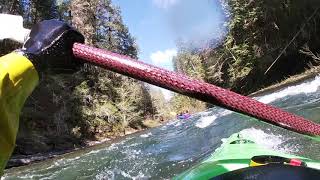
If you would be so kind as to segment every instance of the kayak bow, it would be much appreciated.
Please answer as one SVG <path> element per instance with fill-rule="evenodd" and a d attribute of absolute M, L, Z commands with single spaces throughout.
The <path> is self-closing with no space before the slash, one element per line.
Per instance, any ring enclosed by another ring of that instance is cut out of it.
<path fill-rule="evenodd" d="M 254 142 L 254 140 L 249 137 L 242 138 L 244 136 L 240 133 L 235 133 L 228 138 L 211 156 L 199 164 L 190 169 L 176 177 L 175 179 L 210 179 L 229 172 L 233 172 L 241 170 L 244 168 L 260 166 L 268 164 L 275 164 L 283 166 L 307 166 L 306 169 L 316 169 L 320 178 L 320 161 L 316 161 L 303 157 L 277 152 L 273 150 L 268 149 Z M 279 166 L 275 169 L 279 170 Z M 252 172 L 249 173 L 252 175 Z"/>

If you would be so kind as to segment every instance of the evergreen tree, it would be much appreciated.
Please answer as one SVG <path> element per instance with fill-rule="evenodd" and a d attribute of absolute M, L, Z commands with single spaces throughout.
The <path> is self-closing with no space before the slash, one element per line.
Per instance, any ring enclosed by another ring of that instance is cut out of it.
<path fill-rule="evenodd" d="M 91 45 L 95 44 L 96 40 L 95 36 L 96 32 L 96 15 L 95 13 L 97 5 L 98 0 L 73 0 L 69 3 L 71 3 L 71 8 L 70 6 L 72 21 L 72 25 L 81 32 L 84 36 L 87 44 Z"/>
<path fill-rule="evenodd" d="M 4 0 L 0 1 L 0 13 L 4 13 L 18 15 L 22 15 L 23 13 L 23 2 L 25 1 L 13 0 Z"/>
<path fill-rule="evenodd" d="M 40 21 L 48 19 L 53 19 L 58 18 L 58 14 L 57 10 L 56 1 L 54 0 L 30 0 L 31 4 L 30 8 L 31 12 L 31 17 L 33 25 L 34 24 Z"/>
<path fill-rule="evenodd" d="M 143 84 L 127 77 L 95 67 L 86 68 L 85 72 L 87 81 L 92 85 L 84 87 L 88 88 L 87 94 L 83 94 L 78 98 L 85 97 L 92 97 L 95 104 L 82 104 L 82 110 L 83 119 L 89 119 L 86 124 L 95 124 L 96 129 L 104 129 L 101 131 L 106 131 L 106 129 L 102 127 L 110 126 L 112 131 L 120 130 L 131 124 L 140 124 L 146 114 L 151 114 L 152 110 L 152 102 L 149 93 Z M 107 0 L 93 1 L 72 2 L 71 9 L 73 21 L 74 25 L 80 29 L 86 36 L 92 40 L 93 45 L 118 53 L 131 56 L 136 59 L 137 55 L 137 50 L 134 40 L 129 33 L 127 27 L 123 24 L 120 12 L 118 8 L 112 6 L 111 1 Z M 96 111 L 96 109 L 101 109 L 101 107 L 105 107 L 105 111 Z M 104 119 L 112 120 L 112 121 L 105 123 Z M 95 118 L 90 118 L 92 114 L 96 114 Z M 89 10 L 80 10 L 85 7 Z M 86 24 L 84 24 L 84 21 L 91 21 Z M 83 20 L 83 16 L 89 17 Z M 88 9 L 88 4 L 92 5 Z"/>
<path fill-rule="evenodd" d="M 142 127 L 142 122 L 148 115 L 152 116 L 154 111 L 152 101 L 147 87 L 142 83 L 115 73 L 107 71 L 98 67 L 87 65 L 75 74 L 55 74 L 53 69 L 44 73 L 38 86 L 26 103 L 22 113 L 19 133 L 24 135 L 17 138 L 17 152 L 27 152 L 28 144 L 32 144 L 35 148 L 32 150 L 34 153 L 41 152 L 56 148 L 73 148 L 75 143 L 79 143 L 87 138 L 95 138 L 104 137 L 119 133 L 123 133 L 124 128 L 130 126 L 138 128 Z M 1 12 L 17 14 L 22 14 L 25 19 L 25 27 L 30 28 L 33 24 L 45 19 L 50 19 L 55 18 L 69 22 L 79 30 L 85 37 L 87 44 L 137 58 L 137 46 L 134 39 L 130 34 L 128 29 L 124 24 L 122 20 L 120 9 L 112 5 L 111 1 L 107 0 L 71 0 L 58 1 L 58 3 L 54 0 L 26 0 L 18 1 L 10 0 L 0 1 L 0 8 Z M 21 45 L 12 46 L 11 44 L 0 42 L 0 53 L 5 54 L 21 46 Z"/>

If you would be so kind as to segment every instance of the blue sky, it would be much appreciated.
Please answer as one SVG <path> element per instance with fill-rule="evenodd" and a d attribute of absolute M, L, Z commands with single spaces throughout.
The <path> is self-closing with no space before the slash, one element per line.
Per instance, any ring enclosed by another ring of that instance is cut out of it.
<path fill-rule="evenodd" d="M 166 54 L 173 55 L 176 48 L 176 40 L 181 39 L 189 40 L 214 37 L 219 36 L 221 31 L 224 18 L 224 15 L 220 6 L 217 0 L 113 0 L 113 3 L 121 8 L 123 19 L 125 23 L 128 27 L 131 34 L 137 39 L 137 43 L 140 49 L 139 58 L 150 63 L 158 62 L 158 65 L 172 70 L 171 62 L 167 60 L 152 60 L 151 57 L 155 59 L 159 56 L 164 58 Z"/>
<path fill-rule="evenodd" d="M 172 57 L 177 54 L 176 40 L 192 41 L 199 46 L 203 45 L 207 39 L 219 37 L 223 32 L 224 14 L 218 0 L 113 0 L 113 4 L 119 6 L 122 12 L 122 15 L 124 22 L 128 27 L 131 34 L 136 38 L 139 49 L 139 58 L 144 61 L 167 69 L 172 71 Z"/>

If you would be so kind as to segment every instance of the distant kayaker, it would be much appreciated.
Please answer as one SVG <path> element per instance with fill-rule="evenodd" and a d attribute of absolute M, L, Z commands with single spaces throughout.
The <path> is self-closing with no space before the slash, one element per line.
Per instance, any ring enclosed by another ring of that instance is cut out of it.
<path fill-rule="evenodd" d="M 49 68 L 59 72 L 70 73 L 74 72 L 83 64 L 79 61 L 74 59 L 72 52 L 72 45 L 76 42 L 84 43 L 84 39 L 83 35 L 65 23 L 57 20 L 48 20 L 37 24 L 33 27 L 27 39 L 24 43 L 23 48 L 15 51 L 0 58 L 0 134 L 0 177 L 14 149 L 19 125 L 19 116 L 22 108 L 26 100 L 37 85 L 39 81 L 39 77 L 44 76 L 43 72 Z"/>
<path fill-rule="evenodd" d="M 190 115 L 188 110 L 186 110 L 185 113 L 181 112 L 179 114 L 178 113 L 176 118 L 179 119 L 187 119 L 192 115 Z"/>
<path fill-rule="evenodd" d="M 186 119 L 190 117 L 191 115 L 187 109 L 184 114 L 185 118 Z"/>

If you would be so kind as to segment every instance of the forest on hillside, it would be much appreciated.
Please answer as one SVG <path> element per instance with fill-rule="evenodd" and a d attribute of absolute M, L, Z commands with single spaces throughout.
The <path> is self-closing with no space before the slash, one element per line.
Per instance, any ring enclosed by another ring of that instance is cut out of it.
<path fill-rule="evenodd" d="M 177 42 L 178 54 L 173 60 L 174 71 L 244 94 L 248 94 L 285 79 L 290 76 L 301 73 L 307 69 L 319 65 L 320 29 L 320 0 L 220 0 L 221 4 L 227 17 L 225 37 L 218 39 L 208 39 L 209 44 L 202 47 L 194 47 L 192 42 Z M 200 111 L 212 106 L 181 95 L 175 94 L 169 102 L 165 102 L 163 95 L 160 91 L 151 91 L 148 85 L 136 80 L 89 65 L 84 65 L 81 70 L 73 74 L 57 74 L 55 68 L 42 73 L 40 84 L 26 103 L 22 113 L 20 127 L 15 154 L 30 154 L 72 148 L 76 145 L 80 145 L 87 140 L 97 140 L 125 133 L 126 128 L 140 129 L 144 127 L 143 121 L 157 117 L 170 118 L 170 111 L 177 112 L 188 110 L 192 112 Z M 123 21 L 119 7 L 114 6 L 110 0 L 3 0 L 0 3 L 0 12 L 21 15 L 24 19 L 24 26 L 30 28 L 37 22 L 47 19 L 57 19 L 65 21 L 77 28 L 85 36 L 87 44 L 129 56 L 138 59 L 138 46 Z M 5 40 L 0 43 L 0 55 L 5 54 L 21 46 L 9 40 Z"/>
<path fill-rule="evenodd" d="M 84 65 L 81 70 L 73 74 L 61 74 L 52 69 L 42 73 L 40 83 L 26 103 L 20 118 L 20 126 L 15 154 L 31 154 L 72 148 L 76 145 L 80 145 L 87 140 L 96 140 L 125 134 L 127 128 L 139 129 L 144 128 L 143 120 L 152 119 L 158 114 L 153 102 L 161 102 L 165 99 L 160 95 L 153 99 L 151 98 L 149 88 L 142 82 L 90 65 Z M 111 0 L 77 0 L 69 1 L 41 0 L 6 0 L 0 2 L 0 12 L 19 15 L 23 15 L 25 28 L 31 28 L 33 24 L 46 19 L 57 19 L 68 22 L 78 29 L 86 37 L 86 43 L 91 45 L 135 58 L 138 56 L 138 47 L 122 19 L 120 9 L 112 4 Z M 6 40 L 0 43 L 0 55 L 5 54 L 21 46 L 9 40 Z"/>

